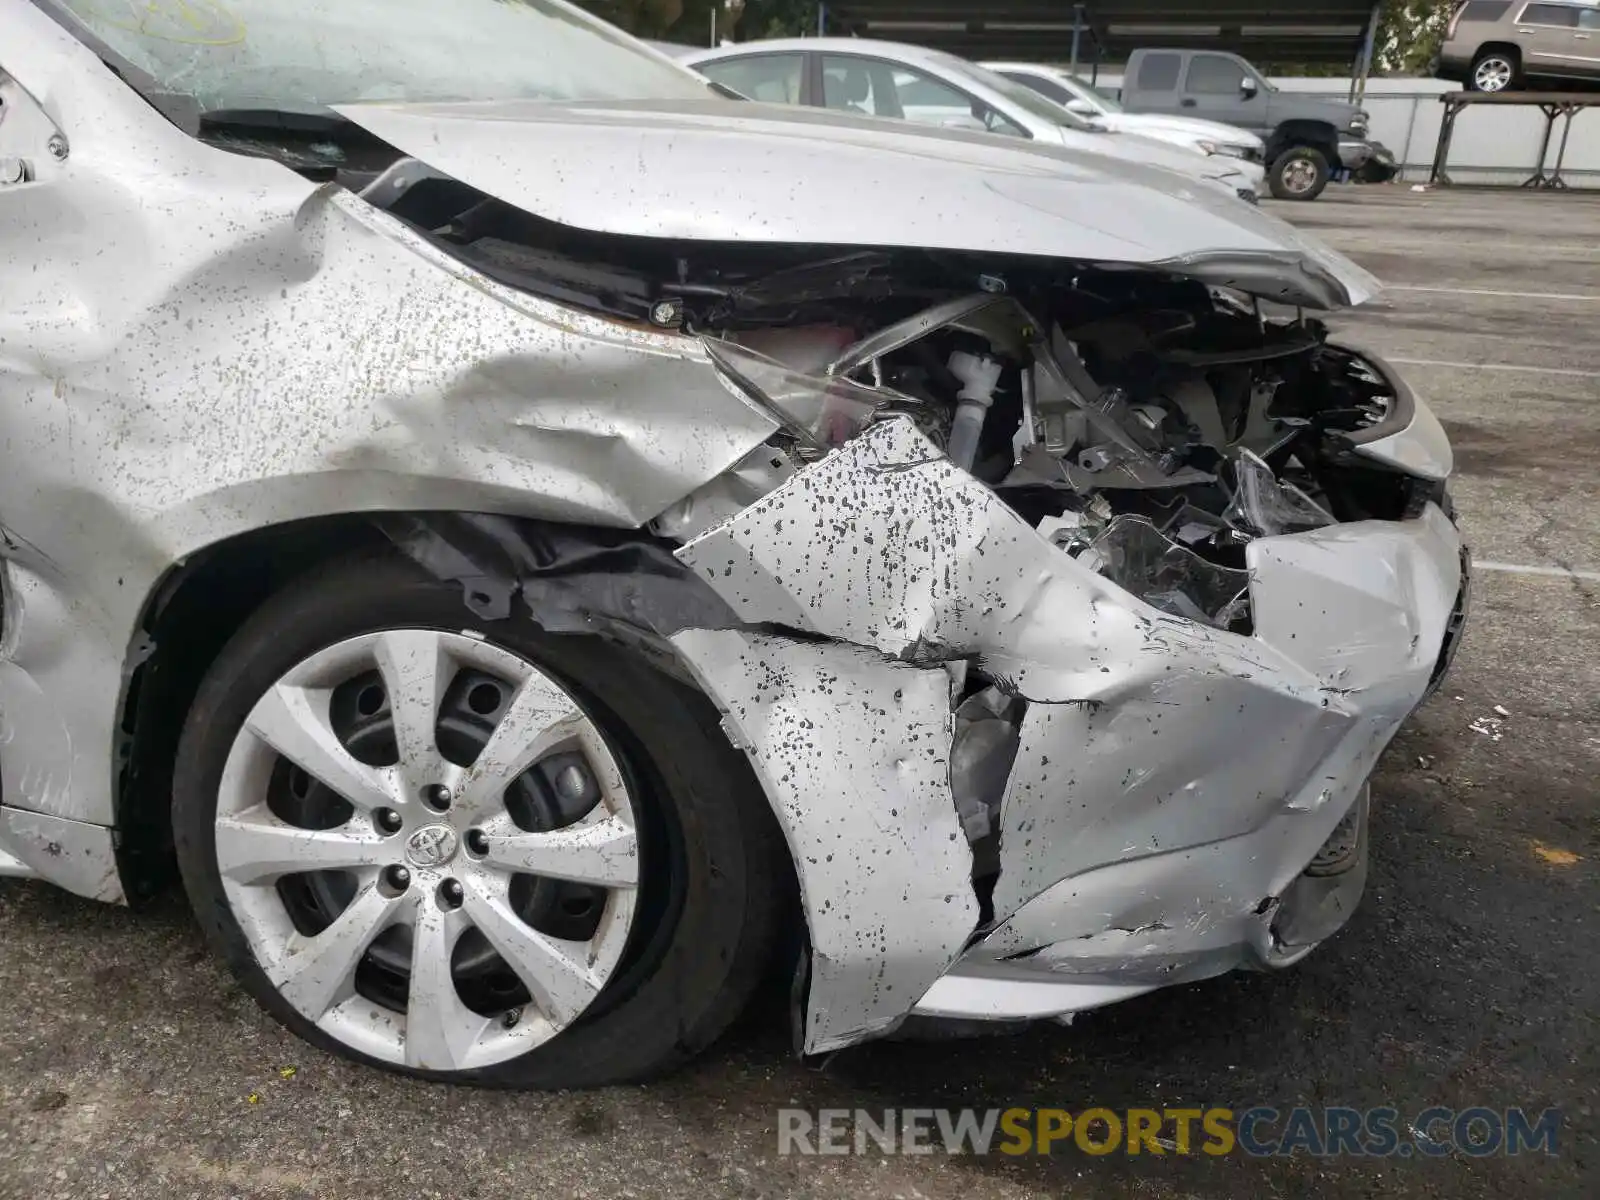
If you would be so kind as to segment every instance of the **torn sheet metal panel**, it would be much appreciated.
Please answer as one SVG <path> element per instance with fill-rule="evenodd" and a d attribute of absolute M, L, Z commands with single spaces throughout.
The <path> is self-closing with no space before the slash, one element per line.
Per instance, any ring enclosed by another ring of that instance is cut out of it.
<path fill-rule="evenodd" d="M 745 750 L 776 811 L 796 865 L 811 938 L 812 962 L 804 1047 L 813 1054 L 835 1049 L 890 1031 L 959 955 L 980 915 L 971 884 L 972 857 L 950 796 L 949 753 L 952 725 L 947 673 L 895 663 L 867 650 L 736 631 L 687 630 L 671 640 L 722 709 L 731 735 Z"/>
<path fill-rule="evenodd" d="M 1190 655 L 1206 674 L 1277 669 L 1276 684 L 1290 690 L 1314 691 L 1314 681 L 1262 646 L 1169 616 L 1138 600 L 1050 544 L 987 487 L 952 465 L 908 420 L 883 421 L 734 518 L 685 546 L 677 555 L 702 575 L 747 623 L 775 622 L 916 661 L 975 658 L 1028 700 L 1046 702 L 1106 701 L 1166 673 L 1170 656 Z"/>
<path fill-rule="evenodd" d="M 678 551 L 747 622 L 774 621 L 913 661 L 970 660 L 1030 702 L 1002 807 L 995 917 L 1020 919 L 1036 903 L 1046 918 L 1028 937 L 1081 939 L 1095 962 L 1119 930 L 1169 925 L 1163 970 L 1184 961 L 1214 973 L 1260 956 L 1252 947 L 1266 933 L 1256 909 L 1291 883 L 1347 812 L 1393 733 L 1423 695 L 1460 582 L 1458 536 L 1437 508 L 1414 521 L 1346 526 L 1254 541 L 1250 561 L 1258 637 L 1233 634 L 1161 613 L 1108 582 L 1034 532 L 988 489 L 954 468 L 907 422 L 888 420 L 797 476 L 742 514 Z M 1318 625 L 1305 608 L 1338 579 L 1359 590 L 1349 620 Z M 1042 895 L 1077 897 L 1059 912 Z"/>

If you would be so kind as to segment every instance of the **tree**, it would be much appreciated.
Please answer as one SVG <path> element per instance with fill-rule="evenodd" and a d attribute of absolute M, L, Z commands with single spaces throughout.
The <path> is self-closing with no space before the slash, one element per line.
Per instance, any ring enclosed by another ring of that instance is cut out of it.
<path fill-rule="evenodd" d="M 1423 74 L 1441 45 L 1452 5 L 1451 0 L 1385 0 L 1374 48 L 1374 69 L 1401 74 Z"/>

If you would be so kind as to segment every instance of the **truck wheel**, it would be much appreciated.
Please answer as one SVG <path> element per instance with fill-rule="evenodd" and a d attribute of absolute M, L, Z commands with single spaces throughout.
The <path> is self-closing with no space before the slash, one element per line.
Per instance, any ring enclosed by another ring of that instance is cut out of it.
<path fill-rule="evenodd" d="M 1468 79 L 1468 89 L 1491 94 L 1512 89 L 1519 85 L 1520 65 L 1519 57 L 1515 51 L 1495 48 L 1482 51 L 1473 63 Z"/>
<path fill-rule="evenodd" d="M 173 829 L 186 889 L 210 944 L 264 1010 L 314 1045 L 356 1061 L 441 1081 L 508 1087 L 583 1087 L 631 1080 L 675 1066 L 709 1044 L 741 1010 L 772 951 L 784 872 L 765 801 L 704 698 L 651 669 L 639 656 L 591 637 L 549 635 L 524 616 L 489 622 L 469 618 L 458 586 L 435 581 L 399 559 L 348 562 L 292 585 L 266 604 L 229 643 L 205 679 L 182 736 L 174 788 Z"/>
<path fill-rule="evenodd" d="M 1330 177 L 1330 169 L 1326 157 L 1319 151 L 1311 147 L 1297 146 L 1284 151 L 1274 162 L 1269 173 L 1269 184 L 1274 197 L 1281 200 L 1307 201 L 1314 200 L 1322 193 Z"/>

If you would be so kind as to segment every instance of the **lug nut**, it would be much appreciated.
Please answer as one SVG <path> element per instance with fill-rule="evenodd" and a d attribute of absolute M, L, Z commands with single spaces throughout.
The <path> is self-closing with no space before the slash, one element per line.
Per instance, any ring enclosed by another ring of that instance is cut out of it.
<path fill-rule="evenodd" d="M 442 906 L 451 909 L 457 908 L 462 904 L 464 897 L 464 891 L 460 882 L 452 878 L 446 880 L 440 885 L 439 894 L 439 899 Z"/>
<path fill-rule="evenodd" d="M 408 888 L 411 879 L 409 870 L 404 866 L 392 865 L 384 869 L 383 878 L 385 883 L 394 891 L 401 892 Z"/>
<path fill-rule="evenodd" d="M 583 770 L 575 765 L 569 765 L 559 772 L 554 781 L 557 792 L 565 799 L 576 800 L 582 797 L 587 788 L 588 780 Z"/>
<path fill-rule="evenodd" d="M 437 784 L 424 788 L 423 799 L 425 804 L 435 811 L 441 812 L 446 811 L 450 807 L 452 798 L 450 790 L 445 786 Z"/>
<path fill-rule="evenodd" d="M 465 844 L 468 851 L 473 855 L 480 857 L 486 856 L 489 850 L 489 839 L 482 829 L 469 829 L 465 837 Z"/>
<path fill-rule="evenodd" d="M 503 1027 L 507 1029 L 512 1029 L 520 1022 L 521 1012 L 521 1008 L 513 1008 L 506 1011 L 503 1015 L 501 1019 Z"/>
<path fill-rule="evenodd" d="M 403 822 L 399 813 L 389 808 L 379 808 L 375 814 L 375 819 L 378 829 L 385 833 L 395 833 L 401 829 Z"/>

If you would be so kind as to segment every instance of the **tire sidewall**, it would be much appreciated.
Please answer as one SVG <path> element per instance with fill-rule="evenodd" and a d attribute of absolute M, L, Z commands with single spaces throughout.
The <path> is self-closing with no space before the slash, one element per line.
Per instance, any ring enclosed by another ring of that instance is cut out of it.
<path fill-rule="evenodd" d="M 270 1014 L 306 1040 L 343 1057 L 419 1077 L 492 1086 L 580 1088 L 631 1079 L 672 1067 L 711 1041 L 731 1017 L 729 989 L 746 993 L 754 940 L 772 940 L 761 889 L 772 886 L 771 840 L 754 805 L 765 804 L 746 765 L 719 734 L 715 712 L 702 697 L 594 636 L 548 635 L 526 617 L 486 623 L 467 612 L 458 586 L 431 579 L 403 560 L 385 559 L 340 568 L 291 587 L 267 603 L 226 646 L 202 684 L 181 739 L 174 777 L 173 832 L 184 885 L 206 938 L 249 992 Z M 252 706 L 285 672 L 322 648 L 367 632 L 406 626 L 471 631 L 528 659 L 572 691 L 603 731 L 630 773 L 645 871 L 670 870 L 667 882 L 645 878 L 624 959 L 590 1008 L 556 1037 L 507 1062 L 462 1072 L 423 1072 L 363 1054 L 327 1035 L 282 998 L 257 962 L 223 891 L 215 850 L 215 815 L 222 768 Z M 655 911 L 645 914 L 647 888 Z"/>

